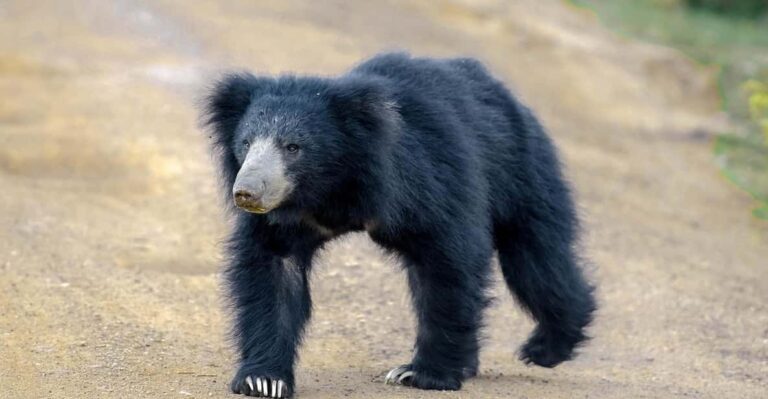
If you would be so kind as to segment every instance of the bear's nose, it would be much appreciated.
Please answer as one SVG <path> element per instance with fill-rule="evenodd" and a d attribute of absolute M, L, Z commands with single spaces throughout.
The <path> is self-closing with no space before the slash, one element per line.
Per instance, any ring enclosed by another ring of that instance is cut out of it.
<path fill-rule="evenodd" d="M 238 190 L 234 192 L 234 201 L 236 206 L 246 211 L 254 213 L 262 214 L 268 212 L 268 210 L 263 204 L 261 200 L 262 195 L 246 190 Z"/>
<path fill-rule="evenodd" d="M 260 195 L 246 190 L 237 190 L 234 194 L 234 199 L 237 206 L 256 205 L 260 201 L 261 197 Z"/>

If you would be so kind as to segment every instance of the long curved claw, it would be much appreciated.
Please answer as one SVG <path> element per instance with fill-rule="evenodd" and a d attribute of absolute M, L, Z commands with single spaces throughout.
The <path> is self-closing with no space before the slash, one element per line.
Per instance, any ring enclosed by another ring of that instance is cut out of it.
<path fill-rule="evenodd" d="M 385 381 L 386 384 L 401 384 L 401 376 L 408 373 L 408 376 L 412 376 L 414 373 L 408 370 L 408 365 L 404 365 L 393 369 L 386 374 Z"/>
<path fill-rule="evenodd" d="M 404 382 L 407 378 L 411 377 L 416 374 L 415 373 L 415 372 L 410 370 L 401 374 L 397 380 L 397 384 L 404 384 Z"/>
<path fill-rule="evenodd" d="M 273 379 L 265 377 L 257 377 L 248 375 L 242 382 L 242 388 L 237 392 L 249 396 L 273 398 L 278 398 L 283 399 L 291 395 L 290 389 L 286 382 L 281 379 Z M 396 378 L 397 376 L 392 377 Z"/>

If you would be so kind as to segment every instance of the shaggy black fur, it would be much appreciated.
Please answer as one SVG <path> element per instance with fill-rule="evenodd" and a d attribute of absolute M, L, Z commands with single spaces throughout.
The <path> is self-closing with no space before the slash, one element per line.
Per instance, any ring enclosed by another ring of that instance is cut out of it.
<path fill-rule="evenodd" d="M 595 306 L 591 287 L 582 275 L 573 246 L 577 236 L 577 216 L 553 146 L 531 111 L 520 103 L 477 60 L 412 58 L 406 54 L 383 54 L 366 61 L 339 78 L 294 77 L 257 77 L 247 73 L 229 75 L 217 84 L 207 102 L 207 123 L 211 125 L 227 195 L 231 204 L 231 188 L 242 161 L 242 139 L 263 135 L 301 144 L 301 154 L 286 162 L 286 172 L 296 187 L 282 205 L 263 216 L 236 211 L 226 275 L 233 300 L 241 366 L 231 385 L 234 392 L 256 395 L 244 381 L 247 376 L 284 380 L 290 395 L 294 389 L 294 364 L 303 329 L 311 311 L 308 277 L 314 253 L 328 241 L 347 232 L 366 230 L 374 241 L 403 260 L 418 320 L 417 351 L 407 369 L 415 373 L 401 382 L 422 389 L 459 389 L 464 378 L 477 374 L 479 341 L 478 334 L 486 304 L 492 254 L 497 250 L 505 281 L 520 303 L 539 324 L 521 351 L 521 360 L 549 368 L 573 357 L 574 348 L 585 339 L 584 328 L 590 323 Z"/>

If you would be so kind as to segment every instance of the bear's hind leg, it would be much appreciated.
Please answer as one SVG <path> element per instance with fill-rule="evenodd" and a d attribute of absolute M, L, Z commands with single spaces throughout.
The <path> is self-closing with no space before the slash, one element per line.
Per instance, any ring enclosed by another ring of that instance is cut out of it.
<path fill-rule="evenodd" d="M 521 350 L 520 358 L 527 363 L 532 363 L 545 367 L 553 367 L 564 361 L 571 359 L 576 346 L 587 339 L 583 329 L 592 321 L 592 314 L 596 307 L 591 286 L 584 278 L 573 250 L 571 226 L 562 227 L 563 218 L 557 223 L 547 224 L 547 217 L 537 217 L 515 224 L 509 224 L 496 228 L 496 243 L 499 255 L 499 260 L 506 283 L 519 302 L 538 323 L 536 329 Z"/>

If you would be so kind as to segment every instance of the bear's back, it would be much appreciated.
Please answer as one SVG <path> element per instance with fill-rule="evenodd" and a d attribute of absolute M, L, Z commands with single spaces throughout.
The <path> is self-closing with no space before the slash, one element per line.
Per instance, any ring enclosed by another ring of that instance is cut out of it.
<path fill-rule="evenodd" d="M 491 86 L 498 86 L 499 84 L 479 61 L 469 58 L 440 59 L 412 57 L 405 53 L 389 53 L 376 56 L 359 65 L 350 72 L 354 74 L 369 74 L 386 78 L 398 84 L 396 90 L 404 94 L 410 92 L 447 98 L 474 95 L 481 87 L 486 90 Z"/>
<path fill-rule="evenodd" d="M 390 53 L 376 56 L 355 67 L 349 74 L 371 75 L 387 80 L 406 124 L 422 134 L 429 132 L 443 137 L 457 135 L 475 141 L 484 160 L 509 156 L 515 143 L 526 130 L 527 109 L 518 102 L 502 82 L 493 77 L 479 61 L 469 58 L 436 59 L 412 57 L 405 53 Z"/>
<path fill-rule="evenodd" d="M 518 101 L 502 82 L 493 77 L 479 61 L 471 58 L 438 59 L 426 58 L 413 58 L 403 52 L 376 56 L 353 69 L 350 73 L 375 75 L 390 81 L 402 115 L 408 128 L 404 141 L 422 144 L 431 165 L 443 175 L 450 176 L 452 181 L 471 186 L 476 184 L 463 175 L 453 173 L 439 165 L 455 165 L 465 171 L 477 168 L 487 184 L 491 196 L 501 200 L 493 201 L 492 212 L 497 217 L 508 214 L 507 204 L 518 200 L 510 197 L 513 192 L 519 191 L 521 182 L 527 181 L 528 168 L 523 160 L 531 150 L 543 158 L 542 162 L 556 164 L 547 138 L 530 110 Z"/>

